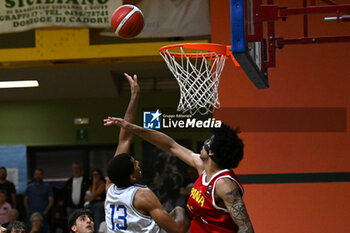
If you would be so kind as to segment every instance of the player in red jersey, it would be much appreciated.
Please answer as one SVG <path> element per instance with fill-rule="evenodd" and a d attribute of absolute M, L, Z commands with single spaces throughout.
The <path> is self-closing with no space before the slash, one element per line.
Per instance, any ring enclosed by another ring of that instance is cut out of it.
<path fill-rule="evenodd" d="M 253 233 L 254 231 L 242 197 L 243 193 L 242 185 L 234 174 L 231 168 L 236 168 L 243 157 L 243 142 L 237 135 L 237 131 L 224 124 L 219 128 L 214 128 L 212 137 L 205 141 L 200 154 L 195 154 L 190 150 L 178 144 L 171 138 L 161 132 L 149 129 L 145 129 L 130 123 L 120 118 L 109 117 L 108 120 L 111 124 L 115 124 L 139 136 L 153 144 L 175 155 L 189 165 L 196 168 L 200 176 L 195 183 L 190 195 L 187 205 L 188 214 L 191 219 L 190 233 L 211 232 L 224 232 L 247 233 Z"/>

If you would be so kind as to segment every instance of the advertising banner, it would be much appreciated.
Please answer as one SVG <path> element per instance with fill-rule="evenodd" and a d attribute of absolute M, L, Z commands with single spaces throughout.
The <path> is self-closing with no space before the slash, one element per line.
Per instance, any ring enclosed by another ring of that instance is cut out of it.
<path fill-rule="evenodd" d="M 114 11 L 123 4 L 123 0 L 0 0 L 0 33 L 9 33 L 18 32 L 43 27 L 77 27 L 100 28 L 105 28 L 110 30 L 110 19 Z M 148 38 L 157 37 L 174 37 L 193 36 L 210 35 L 210 21 L 209 0 L 143 0 L 138 2 L 137 6 L 143 12 L 145 24 L 141 33 L 138 37 Z"/>
<path fill-rule="evenodd" d="M 44 27 L 83 27 L 102 28 L 109 27 L 110 23 L 110 18 L 115 9 L 121 5 L 122 5 L 122 0 L 2 0 L 0 3 L 0 33 L 9 33 L 23 31 L 35 28 Z"/>

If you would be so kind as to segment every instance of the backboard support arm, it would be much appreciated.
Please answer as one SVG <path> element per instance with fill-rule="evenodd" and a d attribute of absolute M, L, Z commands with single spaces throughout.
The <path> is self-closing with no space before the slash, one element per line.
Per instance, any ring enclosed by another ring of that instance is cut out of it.
<path fill-rule="evenodd" d="M 254 27 L 254 33 L 246 36 L 247 43 L 257 41 L 262 42 L 264 38 L 263 31 L 263 24 L 267 23 L 267 34 L 266 53 L 267 55 L 265 59 L 262 59 L 262 63 L 261 70 L 267 79 L 267 68 L 276 67 L 276 48 L 281 49 L 286 45 L 326 43 L 346 42 L 350 42 L 350 35 L 324 36 L 309 36 L 308 16 L 311 15 L 333 13 L 331 14 L 336 14 L 336 17 L 326 17 L 324 21 L 337 21 L 338 23 L 350 21 L 350 4 L 338 4 L 334 1 L 330 0 L 321 0 L 328 5 L 317 6 L 315 0 L 302 0 L 302 7 L 296 8 L 281 7 L 276 5 L 273 0 L 267 0 L 264 5 L 261 0 L 246 0 L 245 3 L 249 1 L 253 4 L 252 14 Z M 299 38 L 291 38 L 275 37 L 275 21 L 280 19 L 284 21 L 290 16 L 294 16 L 296 15 L 303 15 L 303 35 Z M 267 88 L 268 85 L 261 87 L 261 81 L 254 83 L 257 88 Z"/>

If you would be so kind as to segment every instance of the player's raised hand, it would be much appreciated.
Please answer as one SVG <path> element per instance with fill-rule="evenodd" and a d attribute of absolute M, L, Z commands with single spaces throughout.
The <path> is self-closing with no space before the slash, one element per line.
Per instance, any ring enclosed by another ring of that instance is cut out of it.
<path fill-rule="evenodd" d="M 132 77 L 126 73 L 124 73 L 124 74 L 128 81 L 130 86 L 131 91 L 131 95 L 133 96 L 138 95 L 140 91 L 140 86 L 139 88 L 137 76 L 136 74 Z"/>

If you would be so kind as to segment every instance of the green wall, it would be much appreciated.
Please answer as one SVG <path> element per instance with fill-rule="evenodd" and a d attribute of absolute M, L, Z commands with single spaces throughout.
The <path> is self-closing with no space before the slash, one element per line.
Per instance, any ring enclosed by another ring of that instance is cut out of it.
<path fill-rule="evenodd" d="M 116 116 L 123 117 L 126 108 L 129 100 L 129 93 L 124 93 L 115 98 L 89 99 L 34 100 L 28 101 L 16 101 L 0 102 L 0 145 L 6 145 L 23 144 L 29 146 L 64 146 L 79 145 L 77 138 L 77 130 L 83 128 L 87 130 L 88 134 L 88 141 L 82 144 L 89 145 L 113 145 L 117 143 L 119 130 L 117 127 L 107 127 L 103 126 L 103 119 L 108 116 Z M 146 108 L 155 110 L 165 108 L 171 108 L 175 110 L 179 99 L 178 93 L 174 92 L 149 92 L 141 94 L 137 118 L 137 124 L 142 125 L 142 109 Z M 181 132 L 181 130 L 176 130 L 173 132 L 165 132 L 177 140 L 184 139 L 193 139 L 193 149 L 195 149 L 197 141 L 201 141 L 209 135 L 207 132 Z M 89 125 L 83 126 L 74 125 L 73 120 L 78 117 L 88 117 L 90 121 Z M 141 146 L 142 140 L 135 136 L 134 141 L 136 154 L 141 154 Z"/>

